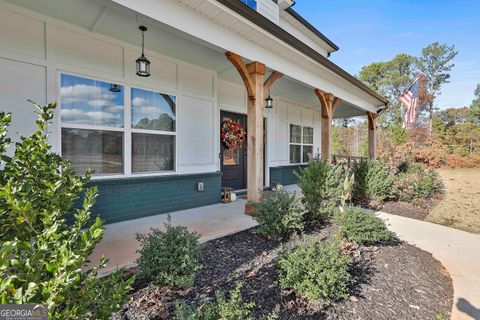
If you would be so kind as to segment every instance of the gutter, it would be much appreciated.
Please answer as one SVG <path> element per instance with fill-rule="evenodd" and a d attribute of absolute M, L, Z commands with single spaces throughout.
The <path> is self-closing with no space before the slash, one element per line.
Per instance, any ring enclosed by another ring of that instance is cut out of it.
<path fill-rule="evenodd" d="M 311 58 L 329 70 L 333 72 L 370 95 L 381 101 L 384 105 L 388 105 L 388 100 L 373 90 L 343 69 L 292 35 L 259 13 L 253 10 L 238 0 L 216 0 L 220 3 L 273 35 L 290 46 Z"/>

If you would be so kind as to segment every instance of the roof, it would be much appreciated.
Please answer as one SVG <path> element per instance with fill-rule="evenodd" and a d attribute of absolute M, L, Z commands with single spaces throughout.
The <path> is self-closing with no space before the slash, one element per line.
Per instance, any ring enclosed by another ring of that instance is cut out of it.
<path fill-rule="evenodd" d="M 384 104 L 388 104 L 388 100 L 384 97 L 376 92 L 352 75 L 309 46 L 304 43 L 282 28 L 259 13 L 251 9 L 238 0 L 217 0 L 217 1 L 250 21 L 289 45 L 312 59 L 349 82 L 380 101 Z"/>
<path fill-rule="evenodd" d="M 325 42 L 334 49 L 330 52 L 338 51 L 339 47 L 317 29 L 310 23 L 306 20 L 303 17 L 290 7 L 290 8 L 286 9 L 285 11 L 291 15 L 293 17 L 299 22 L 312 32 L 323 41 Z"/>

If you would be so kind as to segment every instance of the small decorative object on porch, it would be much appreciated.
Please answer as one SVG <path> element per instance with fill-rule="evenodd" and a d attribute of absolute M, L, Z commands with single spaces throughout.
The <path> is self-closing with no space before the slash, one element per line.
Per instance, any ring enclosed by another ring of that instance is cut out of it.
<path fill-rule="evenodd" d="M 278 191 L 283 189 L 283 185 L 277 182 L 275 182 L 271 184 L 271 191 Z"/>
<path fill-rule="evenodd" d="M 234 120 L 230 118 L 225 118 L 222 126 L 221 133 L 221 137 L 222 141 L 228 149 L 237 149 L 241 147 L 246 135 L 245 130 L 241 126 L 239 122 Z"/>
<path fill-rule="evenodd" d="M 227 203 L 232 202 L 232 197 L 233 189 L 228 187 L 223 187 L 222 190 L 222 201 L 223 203 Z M 235 198 L 236 200 L 236 196 L 235 194 Z"/>

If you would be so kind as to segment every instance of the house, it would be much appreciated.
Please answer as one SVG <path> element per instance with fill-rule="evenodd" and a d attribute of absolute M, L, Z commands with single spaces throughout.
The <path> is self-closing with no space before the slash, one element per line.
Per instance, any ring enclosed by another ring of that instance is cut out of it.
<path fill-rule="evenodd" d="M 100 194 L 94 210 L 108 223 L 216 203 L 220 201 L 222 186 L 246 191 L 249 199 L 257 200 L 261 189 L 274 183 L 288 184 L 295 183 L 293 172 L 317 153 L 327 160 L 331 155 L 331 119 L 363 115 L 369 119 L 369 153 L 375 158 L 375 122 L 377 111 L 386 105 L 386 100 L 328 59 L 340 48 L 293 10 L 291 0 L 38 0 L 0 0 L 0 92 L 2 109 L 15 113 L 11 132 L 32 133 L 35 115 L 26 100 L 30 99 L 42 104 L 52 101 L 59 101 L 50 135 L 52 147 L 70 161 L 79 174 L 90 168 L 96 170 L 91 184 L 98 185 Z M 234 137 L 240 147 L 228 149 L 220 132 L 229 120 L 241 128 Z M 243 133 L 246 139 L 240 144 Z"/>

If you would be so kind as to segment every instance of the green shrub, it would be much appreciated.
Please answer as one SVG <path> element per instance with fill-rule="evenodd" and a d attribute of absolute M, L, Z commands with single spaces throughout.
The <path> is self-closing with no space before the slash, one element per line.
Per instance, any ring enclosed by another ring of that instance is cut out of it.
<path fill-rule="evenodd" d="M 302 200 L 308 212 L 312 214 L 317 219 L 322 222 L 327 221 L 333 214 L 341 202 L 343 193 L 343 185 L 345 174 L 340 166 L 335 165 L 331 165 L 328 161 L 324 160 L 315 159 L 305 168 L 297 172 L 298 184 L 302 191 L 303 196 Z"/>
<path fill-rule="evenodd" d="M 306 299 L 310 302 L 315 302 L 322 299 L 328 304 L 335 300 L 347 297 L 349 285 L 352 281 L 352 277 L 349 272 L 352 260 L 349 256 L 343 255 L 337 242 L 328 243 L 316 242 L 316 243 L 305 245 L 300 245 L 292 249 L 288 249 L 282 252 L 278 260 L 279 279 L 280 285 L 283 289 L 293 289 L 297 295 Z"/>
<path fill-rule="evenodd" d="M 210 301 L 203 303 L 201 307 L 197 308 L 180 301 L 177 305 L 177 313 L 173 320 L 216 320 L 220 319 L 227 320 L 254 320 L 252 314 L 252 310 L 255 304 L 252 302 L 248 303 L 244 302 L 240 292 L 241 286 L 239 283 L 229 294 L 229 298 L 226 298 L 224 293 L 220 292 L 216 292 L 216 299 L 214 302 Z"/>
<path fill-rule="evenodd" d="M 364 244 L 366 245 L 383 243 L 387 243 L 393 240 L 395 236 L 386 226 L 384 221 L 373 213 L 367 212 L 359 208 L 349 207 L 344 210 L 344 213 L 338 213 L 335 217 L 334 221 L 339 227 L 339 234 L 341 237 L 350 239 L 360 245 Z"/>
<path fill-rule="evenodd" d="M 404 164 L 401 171 L 397 174 L 394 185 L 394 192 L 399 200 L 414 203 L 422 200 L 431 198 L 438 194 L 443 192 L 444 188 L 443 183 L 437 172 L 433 170 L 423 168 L 420 164 Z"/>
<path fill-rule="evenodd" d="M 268 236 L 276 238 L 287 236 L 291 232 L 303 230 L 303 209 L 296 195 L 288 192 L 283 189 L 272 191 L 262 193 L 260 201 L 251 203 L 255 209 L 254 219 L 259 223 L 259 227 L 255 230 L 262 236 Z"/>
<path fill-rule="evenodd" d="M 165 225 L 165 231 L 154 228 L 151 229 L 152 232 L 147 234 L 137 234 L 136 237 L 142 247 L 136 251 L 140 254 L 137 260 L 138 270 L 141 277 L 158 284 L 186 288 L 193 286 L 196 273 L 201 267 L 198 262 L 200 254 L 200 249 L 198 241 L 199 237 L 197 233 L 188 231 L 187 227 L 181 226 L 172 226 L 170 216 L 168 216 L 168 221 Z"/>
<path fill-rule="evenodd" d="M 368 203 L 372 200 L 382 202 L 392 196 L 392 189 L 394 181 L 392 176 L 389 173 L 387 169 L 380 161 L 372 160 L 365 160 L 363 159 L 352 164 L 352 169 L 355 179 L 353 190 L 353 200 L 363 203 Z"/>
<path fill-rule="evenodd" d="M 84 270 L 88 257 L 103 237 L 104 228 L 100 219 L 91 220 L 91 209 L 94 204 L 97 193 L 96 187 L 85 190 L 85 185 L 89 180 L 89 175 L 82 177 L 76 176 L 68 162 L 52 151 L 47 141 L 48 123 L 53 117 L 53 110 L 57 104 L 53 103 L 46 106 L 35 105 L 38 109 L 37 131 L 28 137 L 21 137 L 21 141 L 17 143 L 13 156 L 9 157 L 4 154 L 10 141 L 7 137 L 7 129 L 11 119 L 11 115 L 0 112 L 0 151 L 2 158 L 0 174 L 0 300 L 2 304 L 10 303 L 19 304 L 48 304 L 49 319 L 108 319 L 112 313 L 120 308 L 127 299 L 133 279 L 123 280 L 123 273 L 120 269 L 108 277 L 100 279 L 96 276 L 100 268 L 106 267 L 106 260 L 102 258 L 98 268 Z M 84 193 L 84 199 L 81 208 L 73 210 L 72 205 Z M 73 222 L 67 223 L 64 215 L 69 212 L 74 212 Z"/>

